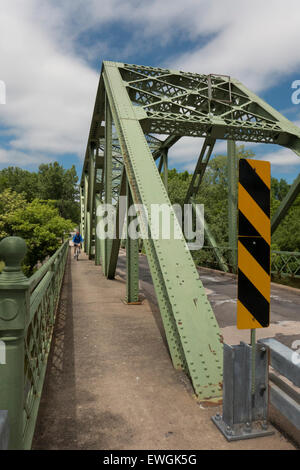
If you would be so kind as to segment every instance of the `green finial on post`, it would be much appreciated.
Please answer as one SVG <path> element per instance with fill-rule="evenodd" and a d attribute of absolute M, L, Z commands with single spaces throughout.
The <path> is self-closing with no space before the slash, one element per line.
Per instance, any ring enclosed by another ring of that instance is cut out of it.
<path fill-rule="evenodd" d="M 5 266 L 0 277 L 0 284 L 9 284 L 17 282 L 21 282 L 27 279 L 23 273 L 21 268 L 21 264 L 27 252 L 26 242 L 20 237 L 13 236 L 5 238 L 0 242 L 0 258 L 5 262 Z"/>

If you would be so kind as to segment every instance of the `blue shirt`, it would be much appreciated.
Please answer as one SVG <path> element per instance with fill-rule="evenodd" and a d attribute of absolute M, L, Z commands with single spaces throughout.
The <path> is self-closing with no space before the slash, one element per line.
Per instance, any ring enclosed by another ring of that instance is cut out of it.
<path fill-rule="evenodd" d="M 81 243 L 83 240 L 80 234 L 79 235 L 75 234 L 72 241 L 77 244 Z"/>

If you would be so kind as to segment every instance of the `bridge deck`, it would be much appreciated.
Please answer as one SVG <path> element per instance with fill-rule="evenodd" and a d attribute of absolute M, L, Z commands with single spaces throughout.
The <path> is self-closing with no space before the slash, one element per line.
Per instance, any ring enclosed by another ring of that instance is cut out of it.
<path fill-rule="evenodd" d="M 35 435 L 33 449 L 275 449 L 293 449 L 292 445 L 277 431 L 275 436 L 232 443 L 226 441 L 211 422 L 209 417 L 219 409 L 200 406 L 195 399 L 189 382 L 183 373 L 174 370 L 167 350 L 157 306 L 145 257 L 141 256 L 141 293 L 145 297 L 142 305 L 129 306 L 121 302 L 125 295 L 124 271 L 126 258 L 121 254 L 116 278 L 113 282 L 105 279 L 100 269 L 82 253 L 78 263 L 70 257 L 68 261 L 61 299 Z M 214 307 L 229 306 L 230 314 L 223 315 L 225 339 L 236 341 L 234 334 L 234 310 L 230 301 Z M 215 291 L 209 287 L 211 297 Z M 207 279 L 214 285 L 220 283 Z M 270 332 L 266 330 L 265 336 L 271 336 Z"/>

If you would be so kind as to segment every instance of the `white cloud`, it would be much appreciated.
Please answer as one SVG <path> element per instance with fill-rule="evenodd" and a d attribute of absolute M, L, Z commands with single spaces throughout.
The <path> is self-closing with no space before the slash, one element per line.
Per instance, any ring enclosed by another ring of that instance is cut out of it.
<path fill-rule="evenodd" d="M 176 56 L 172 63 L 172 67 L 203 73 L 217 73 L 228 74 L 238 79 L 256 91 L 269 88 L 281 78 L 290 73 L 295 73 L 295 78 L 298 77 L 300 59 L 296 46 L 300 40 L 299 18 L 300 14 L 300 4 L 298 0 L 287 0 L 283 3 L 279 0 L 273 0 L 272 3 L 255 0 L 248 2 L 242 2 L 238 0 L 229 0 L 218 3 L 218 12 L 216 12 L 216 2 L 209 2 L 204 14 L 200 15 L 200 6 L 194 16 L 199 19 L 197 32 L 200 34 L 207 29 L 203 24 L 209 17 L 211 32 L 216 35 L 203 47 Z"/>
<path fill-rule="evenodd" d="M 156 64 L 203 73 L 210 72 L 227 73 L 239 79 L 251 88 L 258 90 L 270 87 L 287 74 L 294 72 L 296 80 L 300 62 L 297 46 L 300 41 L 300 30 L 299 26 L 300 4 L 297 0 L 275 1 L 271 2 L 230 0 L 215 2 L 207 0 L 126 0 L 66 0 L 62 2 L 55 0 L 0 0 L 0 79 L 5 81 L 7 89 L 7 104 L 0 107 L 0 122 L 9 130 L 11 153 L 2 153 L 2 157 L 22 163 L 22 158 L 34 161 L 41 155 L 76 154 L 83 158 L 99 75 L 86 61 L 99 54 L 99 68 L 101 58 L 110 59 L 110 51 L 115 50 L 114 34 L 121 25 L 128 29 L 128 36 L 120 44 L 120 59 L 124 61 L 147 48 L 154 52 L 162 45 L 169 45 L 173 55 L 165 59 L 165 64 Z M 192 171 L 201 148 L 200 139 L 182 138 L 170 153 L 170 164 L 184 163 L 185 167 Z M 88 47 L 81 38 L 109 26 L 106 39 Z M 196 48 L 184 53 L 176 53 L 172 48 L 178 38 L 193 40 Z M 218 142 L 215 152 L 225 152 L 226 142 Z"/>
<path fill-rule="evenodd" d="M 51 28 L 47 29 L 39 16 L 39 3 L 34 0 L 26 0 L 26 2 L 16 1 L 2 2 L 2 9 L 0 19 L 0 38 L 1 78 L 6 83 L 7 99 L 7 104 L 1 107 L 0 122 L 11 129 L 15 136 L 11 141 L 11 148 L 35 152 L 64 153 L 68 152 L 83 155 L 88 133 L 98 79 L 97 73 L 92 70 L 81 60 L 58 46 L 51 34 Z M 51 18 L 52 11 L 49 7 L 48 12 Z M 45 15 L 44 9 L 41 16 Z"/>
<path fill-rule="evenodd" d="M 300 171 L 300 158 L 291 150 L 282 148 L 279 150 L 274 152 L 268 153 L 262 155 L 261 159 L 270 162 L 272 167 L 280 167 L 280 170 L 285 173 L 291 173 L 298 165 L 298 171 Z"/>
<path fill-rule="evenodd" d="M 49 158 L 48 156 L 32 154 L 25 153 L 17 150 L 12 149 L 6 150 L 8 149 L 0 149 L 0 165 L 11 166 L 25 166 L 27 167 L 39 165 L 42 163 L 49 163 L 50 161 L 54 161 L 54 158 Z"/>
<path fill-rule="evenodd" d="M 170 148 L 169 153 L 169 162 L 171 166 L 175 166 L 179 164 L 183 169 L 188 171 L 193 172 L 204 142 L 204 138 L 190 137 L 182 137 L 174 146 Z M 226 155 L 227 153 L 227 140 L 218 140 L 215 145 L 213 151 L 212 156 L 221 154 Z M 245 145 L 248 149 L 250 143 L 245 143 Z"/>

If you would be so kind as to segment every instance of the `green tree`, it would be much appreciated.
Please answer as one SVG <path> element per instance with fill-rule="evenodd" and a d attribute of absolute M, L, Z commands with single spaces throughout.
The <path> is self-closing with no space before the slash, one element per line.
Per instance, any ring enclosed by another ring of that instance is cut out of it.
<path fill-rule="evenodd" d="M 272 244 L 276 244 L 276 249 L 283 251 L 300 251 L 300 194 L 296 199 L 285 217 L 281 222 L 272 236 Z M 273 207 L 273 214 L 280 204 L 276 199 L 274 203 L 274 195 L 272 199 Z"/>
<path fill-rule="evenodd" d="M 31 202 L 34 198 L 38 197 L 38 177 L 37 173 L 32 172 L 16 167 L 9 167 L 0 171 L 0 194 L 6 189 L 10 189 L 20 194 L 21 192 L 24 196 L 27 202 Z"/>
<path fill-rule="evenodd" d="M 12 234 L 11 231 L 11 226 L 9 220 L 10 215 L 19 209 L 23 211 L 26 206 L 27 202 L 23 194 L 19 194 L 11 189 L 6 189 L 0 193 L 0 239 Z"/>
<path fill-rule="evenodd" d="M 71 219 L 77 224 L 80 220 L 79 193 L 77 172 L 74 165 L 69 169 L 65 169 L 57 162 L 47 164 L 43 164 L 39 166 L 38 179 L 38 190 L 39 198 L 46 200 L 53 200 L 62 217 Z"/>
<path fill-rule="evenodd" d="M 8 189 L 0 194 L 0 223 L 1 237 L 17 235 L 25 239 L 28 249 L 23 268 L 25 273 L 29 275 L 33 272 L 38 262 L 42 262 L 48 256 L 52 255 L 60 246 L 63 235 L 71 231 L 74 225 L 70 220 L 66 220 L 61 217 L 58 210 L 53 203 L 36 199 L 29 203 L 27 203 L 23 196 L 16 193 Z M 5 205 L 6 213 L 2 210 Z"/>
<path fill-rule="evenodd" d="M 227 159 L 227 155 L 218 155 L 211 159 L 208 165 L 200 187 L 199 193 L 196 197 L 196 202 L 204 204 L 205 212 L 205 218 L 209 225 L 211 231 L 220 247 L 226 247 L 228 244 L 228 190 Z M 300 194 L 294 202 L 288 213 L 275 232 L 272 237 L 272 249 L 284 251 L 300 251 Z M 176 203 L 183 204 L 186 193 L 192 177 L 187 171 L 181 173 L 172 168 L 168 173 L 169 196 L 172 204 Z M 273 216 L 291 186 L 283 179 L 271 178 L 271 217 Z M 204 261 L 209 264 L 215 264 L 214 256 L 202 250 L 201 252 L 194 252 L 193 255 L 197 261 Z M 250 158 L 254 157 L 253 151 L 246 151 L 243 145 L 237 148 L 238 158 Z M 204 244 L 207 245 L 207 239 Z"/>
<path fill-rule="evenodd" d="M 279 180 L 273 177 L 271 179 L 271 187 L 272 195 L 276 200 L 281 201 L 283 200 L 287 193 L 290 187 L 290 185 L 283 179 L 282 178 Z"/>
<path fill-rule="evenodd" d="M 41 164 L 38 172 L 32 172 L 16 167 L 9 167 L 0 171 L 0 192 L 9 189 L 23 195 L 27 202 L 32 202 L 35 198 L 55 201 L 55 205 L 59 210 L 60 215 L 67 219 L 71 219 L 75 224 L 80 221 L 79 195 L 78 180 L 75 167 L 74 165 L 69 169 L 65 169 L 57 162 L 49 164 Z"/>

